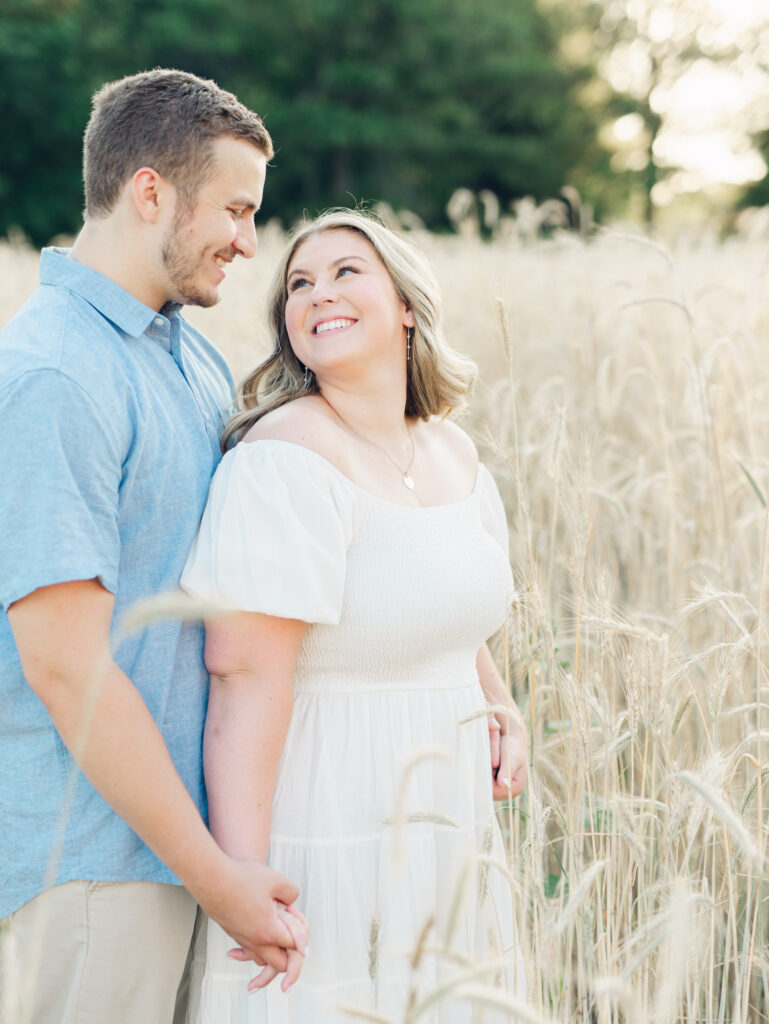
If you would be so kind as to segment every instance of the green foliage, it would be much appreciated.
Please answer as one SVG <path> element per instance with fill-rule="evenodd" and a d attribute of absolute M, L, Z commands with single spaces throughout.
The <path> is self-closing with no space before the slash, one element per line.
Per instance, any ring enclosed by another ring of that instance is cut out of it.
<path fill-rule="evenodd" d="M 741 198 L 740 207 L 759 207 L 769 205 L 769 173 L 761 179 L 746 187 Z M 769 161 L 769 129 L 757 134 L 753 140 L 756 147 L 765 161 Z M 750 478 L 752 486 L 757 489 L 755 482 Z M 742 470 L 747 474 L 747 470 L 741 465 Z M 760 501 L 763 496 L 759 492 Z"/>
<path fill-rule="evenodd" d="M 546 899 L 556 899 L 560 898 L 561 883 L 563 883 L 563 890 L 568 891 L 568 884 L 564 875 L 550 873 L 545 876 L 543 886 Z M 563 899 L 567 899 L 566 894 Z"/>
<path fill-rule="evenodd" d="M 80 175 L 80 139 L 89 107 L 90 88 L 81 75 L 81 67 L 76 52 L 79 46 L 79 27 L 72 9 L 66 4 L 40 1 L 30 4 L 18 0 L 10 9 L 5 6 L 0 24 L 0 107 L 3 112 L 3 144 L 0 150 L 0 231 L 19 224 L 37 241 L 70 228 L 76 223 L 82 195 Z"/>
<path fill-rule="evenodd" d="M 179 67 L 214 79 L 262 114 L 278 151 L 268 179 L 264 215 L 290 220 L 328 205 L 380 200 L 416 211 L 431 227 L 442 227 L 446 202 L 456 187 L 493 190 L 503 202 L 528 194 L 540 200 L 557 193 L 563 183 L 581 184 L 573 175 L 595 143 L 598 113 L 581 107 L 573 96 L 591 72 L 567 64 L 559 54 L 559 26 L 541 13 L 535 0 L 488 0 L 481 9 L 469 0 L 386 0 L 382 3 L 353 5 L 347 0 L 18 0 L 6 0 L 0 8 L 0 95 L 4 109 L 5 147 L 0 160 L 0 233 L 17 223 L 39 243 L 80 223 L 80 140 L 89 110 L 89 96 L 102 82 L 155 66 Z"/>

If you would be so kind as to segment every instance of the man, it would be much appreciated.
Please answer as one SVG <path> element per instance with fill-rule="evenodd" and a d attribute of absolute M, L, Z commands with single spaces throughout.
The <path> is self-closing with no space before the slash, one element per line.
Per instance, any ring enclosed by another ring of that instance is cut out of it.
<path fill-rule="evenodd" d="M 171 1024 L 193 929 L 197 903 L 231 935 L 244 957 L 296 976 L 307 936 L 302 918 L 287 908 L 298 896 L 295 886 L 262 864 L 235 861 L 218 848 L 206 828 L 201 749 L 207 683 L 201 626 L 166 620 L 120 640 L 120 615 L 136 601 L 176 586 L 219 458 L 220 415 L 231 399 L 231 378 L 220 354 L 180 316 L 180 304 L 213 305 L 232 259 L 253 256 L 256 245 L 253 217 L 260 205 L 271 140 L 259 117 L 213 83 L 179 71 L 154 70 L 106 86 L 96 95 L 84 145 L 85 224 L 71 252 L 51 249 L 42 252 L 40 287 L 0 335 L 0 919 L 0 1002 L 12 1024 Z"/>

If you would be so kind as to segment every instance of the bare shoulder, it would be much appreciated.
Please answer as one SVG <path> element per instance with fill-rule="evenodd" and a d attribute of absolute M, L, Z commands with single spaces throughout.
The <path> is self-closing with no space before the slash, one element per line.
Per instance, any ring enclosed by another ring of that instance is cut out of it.
<path fill-rule="evenodd" d="M 476 446 L 467 433 L 457 424 L 450 420 L 438 417 L 431 417 L 428 421 L 424 422 L 421 427 L 425 441 L 433 451 L 437 455 L 456 464 L 458 469 L 465 471 L 473 477 L 477 471 L 479 458 Z"/>
<path fill-rule="evenodd" d="M 325 403 L 316 396 L 308 395 L 287 403 L 261 417 L 245 434 L 241 443 L 248 443 L 264 440 L 273 440 L 289 442 L 306 448 L 335 463 L 339 461 L 342 440 L 339 428 L 331 416 Z"/>

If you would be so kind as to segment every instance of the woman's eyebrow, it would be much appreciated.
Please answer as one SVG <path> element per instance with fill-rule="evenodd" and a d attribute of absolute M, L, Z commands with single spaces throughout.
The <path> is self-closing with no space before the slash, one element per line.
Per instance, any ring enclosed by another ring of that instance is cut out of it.
<path fill-rule="evenodd" d="M 369 262 L 365 256 L 354 254 L 353 255 L 345 256 L 333 260 L 330 265 L 335 266 L 346 262 L 352 259 L 361 260 L 365 262 Z M 288 276 L 289 278 L 295 274 L 309 274 L 310 271 L 298 267 L 290 270 Z"/>

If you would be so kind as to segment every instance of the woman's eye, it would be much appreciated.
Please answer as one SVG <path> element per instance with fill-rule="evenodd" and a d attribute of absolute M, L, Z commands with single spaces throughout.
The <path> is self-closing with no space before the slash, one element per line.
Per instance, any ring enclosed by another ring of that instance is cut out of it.
<path fill-rule="evenodd" d="M 345 265 L 339 268 L 337 277 L 347 272 L 357 274 L 358 270 L 355 266 Z"/>
<path fill-rule="evenodd" d="M 299 278 L 293 278 L 289 285 L 289 292 L 293 292 L 299 288 L 304 286 L 309 283 L 307 279 L 299 277 Z"/>

